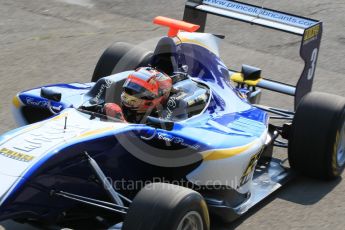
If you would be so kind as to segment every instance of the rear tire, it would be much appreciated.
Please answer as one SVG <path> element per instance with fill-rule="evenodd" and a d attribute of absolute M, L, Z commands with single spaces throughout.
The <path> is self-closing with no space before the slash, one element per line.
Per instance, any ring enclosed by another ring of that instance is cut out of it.
<path fill-rule="evenodd" d="M 112 45 L 106 49 L 100 58 L 96 66 L 91 80 L 94 82 L 98 81 L 100 78 L 108 76 L 114 74 L 130 70 L 134 70 L 139 67 L 146 66 L 150 63 L 152 56 L 152 52 L 136 46 L 123 42 L 117 42 Z"/>
<path fill-rule="evenodd" d="M 319 179 L 329 180 L 334 179 L 339 176 L 345 167 L 345 98 L 339 96 L 322 93 L 310 93 L 303 98 L 298 107 L 294 118 L 290 135 L 288 153 L 291 168 L 305 175 Z"/>
<path fill-rule="evenodd" d="M 133 201 L 125 218 L 123 230 L 180 230 L 184 229 L 199 230 L 209 230 L 210 226 L 209 216 L 207 206 L 202 196 L 198 193 L 190 189 L 174 185 L 162 183 L 154 183 L 144 187 L 137 195 Z"/>

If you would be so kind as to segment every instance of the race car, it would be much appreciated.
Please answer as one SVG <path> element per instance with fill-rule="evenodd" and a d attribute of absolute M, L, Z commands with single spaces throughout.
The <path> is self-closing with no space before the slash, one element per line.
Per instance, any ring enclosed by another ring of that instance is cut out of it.
<path fill-rule="evenodd" d="M 159 230 L 210 229 L 211 223 L 216 220 L 231 222 L 240 216 L 299 174 L 330 181 L 340 176 L 345 166 L 345 99 L 339 96 L 322 93 L 311 92 L 322 32 L 322 22 L 257 6 L 226 0 L 187 0 L 183 21 L 162 17 L 155 18 L 153 23 L 170 28 L 168 35 L 161 38 L 153 52 L 125 43 L 116 43 L 105 50 L 98 62 L 90 82 L 48 85 L 20 92 L 13 99 L 13 113 L 19 127 L 0 136 L 0 221 L 9 219 L 32 224 L 45 228 L 55 226 L 83 229 L 91 222 L 96 229 Z M 219 45 L 224 36 L 204 32 L 208 13 L 294 34 L 302 37 L 300 53 L 305 63 L 305 67 L 296 86 L 262 78 L 260 68 L 243 65 L 241 71 L 229 70 L 220 58 Z M 93 109 L 108 102 L 119 103 L 123 86 L 128 76 L 138 68 L 149 66 L 172 76 L 174 87 L 187 96 L 164 107 L 168 116 L 150 115 L 142 123 L 131 123 L 109 117 Z M 261 88 L 294 97 L 295 107 L 289 110 L 260 105 Z M 276 147 L 286 148 L 288 153 L 285 159 L 275 157 Z"/>

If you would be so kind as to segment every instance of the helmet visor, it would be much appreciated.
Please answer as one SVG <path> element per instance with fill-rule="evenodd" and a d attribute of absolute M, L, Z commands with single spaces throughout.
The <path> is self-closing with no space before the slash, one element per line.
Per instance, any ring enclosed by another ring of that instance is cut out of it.
<path fill-rule="evenodd" d="M 137 109 L 140 108 L 143 103 L 143 100 L 138 98 L 135 96 L 129 94 L 125 92 L 124 91 L 121 95 L 121 101 L 125 106 L 133 109 Z"/>
<path fill-rule="evenodd" d="M 153 93 L 149 91 L 145 88 L 137 84 L 127 80 L 124 84 L 123 87 L 125 92 L 130 95 L 139 98 L 148 100 L 152 100 L 156 98 L 158 96 Z"/>

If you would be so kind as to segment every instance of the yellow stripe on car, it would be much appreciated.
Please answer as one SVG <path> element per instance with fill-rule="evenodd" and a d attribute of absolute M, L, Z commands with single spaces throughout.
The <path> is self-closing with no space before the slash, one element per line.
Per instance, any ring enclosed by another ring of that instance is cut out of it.
<path fill-rule="evenodd" d="M 21 105 L 22 104 L 17 96 L 14 96 L 12 100 L 13 105 L 17 108 L 19 108 Z"/>
<path fill-rule="evenodd" d="M 231 75 L 230 80 L 237 83 L 244 84 L 251 86 L 256 86 L 261 80 L 261 78 L 260 78 L 256 80 L 244 80 L 244 77 L 242 73 L 235 73 Z"/>
<path fill-rule="evenodd" d="M 90 136 L 99 134 L 104 132 L 113 130 L 114 128 L 114 126 L 109 126 L 111 127 L 107 127 L 95 130 L 88 131 L 78 136 L 78 138 L 82 138 Z"/>
<path fill-rule="evenodd" d="M 186 37 L 178 36 L 179 40 L 176 44 L 187 43 L 194 44 L 205 48 L 213 53 L 215 52 L 211 49 L 211 48 L 204 44 L 196 40 L 187 38 Z"/>
<path fill-rule="evenodd" d="M 51 119 L 52 120 L 54 121 L 59 120 L 63 118 L 68 116 L 68 113 L 62 113 L 64 114 L 60 114 L 56 116 Z"/>
<path fill-rule="evenodd" d="M 218 160 L 232 157 L 242 153 L 251 148 L 256 142 L 256 141 L 253 142 L 248 144 L 244 146 L 236 147 L 235 148 L 223 149 L 211 150 L 203 153 L 203 158 L 205 161 L 214 160 Z"/>

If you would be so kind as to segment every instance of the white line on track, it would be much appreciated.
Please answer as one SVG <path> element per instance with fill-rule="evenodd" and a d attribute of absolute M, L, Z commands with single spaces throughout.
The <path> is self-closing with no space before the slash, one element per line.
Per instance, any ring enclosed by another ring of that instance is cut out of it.
<path fill-rule="evenodd" d="M 74 5 L 77 5 L 82 6 L 88 8 L 92 8 L 94 5 L 91 0 L 58 0 L 58 1 Z"/>

